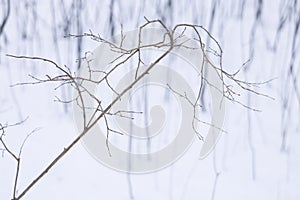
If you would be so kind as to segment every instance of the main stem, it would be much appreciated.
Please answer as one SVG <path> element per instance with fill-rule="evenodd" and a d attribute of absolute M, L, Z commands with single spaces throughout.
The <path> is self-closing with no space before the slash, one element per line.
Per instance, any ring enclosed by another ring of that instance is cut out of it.
<path fill-rule="evenodd" d="M 166 56 L 173 48 L 173 34 L 171 34 L 168 30 L 168 34 L 170 38 L 170 48 L 163 54 L 153 63 L 138 77 L 126 88 L 120 93 L 120 95 L 113 100 L 94 121 L 94 122 L 90 124 L 90 126 L 84 128 L 84 129 L 80 135 L 76 137 L 76 138 L 69 146 L 65 147 L 63 151 L 42 171 L 40 175 L 33 180 L 23 191 L 19 196 L 13 199 L 14 200 L 18 200 L 22 198 L 42 177 L 64 156 L 75 144 L 77 144 L 80 139 L 98 122 L 111 108 L 122 96 L 126 93 L 139 81 L 150 72 L 150 70 Z"/>

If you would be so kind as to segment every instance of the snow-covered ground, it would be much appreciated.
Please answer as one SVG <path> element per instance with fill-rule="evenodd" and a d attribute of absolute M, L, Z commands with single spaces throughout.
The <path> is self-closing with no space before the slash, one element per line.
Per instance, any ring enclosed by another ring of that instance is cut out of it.
<path fill-rule="evenodd" d="M 251 57 L 247 70 L 241 72 L 240 78 L 254 82 L 261 82 L 274 78 L 272 82 L 261 86 L 256 90 L 276 98 L 273 100 L 241 91 L 241 102 L 263 111 L 259 112 L 250 111 L 239 105 L 227 102 L 224 129 L 228 132 L 222 136 L 214 152 L 203 160 L 199 160 L 200 141 L 196 140 L 188 151 L 174 164 L 158 172 L 139 175 L 130 175 L 118 172 L 104 166 L 91 157 L 82 145 L 78 144 L 27 193 L 24 199 L 102 199 L 121 200 L 134 198 L 138 200 L 155 199 L 189 199 L 220 199 L 295 200 L 300 199 L 299 187 L 300 183 L 300 127 L 299 119 L 300 103 L 294 86 L 300 86 L 300 80 L 290 76 L 290 62 L 294 27 L 299 17 L 293 15 L 283 28 L 280 37 L 275 37 L 281 13 L 285 11 L 287 1 L 263 1 L 262 21 L 255 21 L 256 8 L 259 2 L 240 1 L 236 5 L 234 1 L 172 1 L 171 7 L 164 1 L 113 1 L 113 29 L 110 21 L 111 1 L 96 1 L 82 2 L 82 8 L 78 10 L 79 1 L 11 1 L 11 13 L 4 32 L 0 37 L 0 124 L 13 124 L 28 117 L 24 124 L 6 129 L 5 142 L 14 152 L 18 152 L 23 140 L 33 129 L 40 128 L 27 141 L 22 151 L 20 172 L 18 188 L 20 192 L 78 135 L 71 108 L 54 101 L 55 96 L 70 98 L 72 94 L 71 89 L 53 90 L 57 85 L 50 83 L 9 87 L 16 83 L 32 81 L 28 74 L 41 77 L 58 73 L 51 65 L 38 61 L 21 60 L 8 57 L 4 54 L 38 56 L 49 58 L 60 64 L 65 64 L 75 72 L 77 55 L 78 40 L 62 37 L 69 33 L 82 33 L 91 30 L 107 38 L 113 33 L 120 33 L 121 23 L 124 31 L 133 30 L 144 22 L 143 15 L 149 19 L 164 18 L 169 27 L 179 23 L 197 23 L 209 28 L 212 6 L 216 2 L 216 12 L 211 32 L 219 40 L 224 52 L 222 65 L 230 72 L 234 72 Z M 12 195 L 16 163 L 5 151 L 0 158 L 0 199 L 10 199 Z M 95 49 L 99 44 L 85 37 L 82 42 L 82 53 Z M 293 73 L 296 78 L 299 73 L 300 57 L 296 53 Z M 242 20 L 239 14 L 241 2 L 245 2 Z M 299 52 L 299 36 L 294 42 Z M 276 43 L 276 51 L 269 50 Z M 5 4 L 3 0 L 0 5 L 5 10 Z M 300 12 L 299 3 L 295 9 Z M 253 47 L 254 55 L 250 54 Z M 252 25 L 257 24 L 256 30 Z"/>

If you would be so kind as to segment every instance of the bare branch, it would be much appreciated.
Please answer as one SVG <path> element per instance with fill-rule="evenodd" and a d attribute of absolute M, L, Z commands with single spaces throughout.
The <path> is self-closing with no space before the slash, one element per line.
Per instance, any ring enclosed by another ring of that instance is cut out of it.
<path fill-rule="evenodd" d="M 109 145 L 109 133 L 123 134 L 122 132 L 110 128 L 108 116 L 114 116 L 121 117 L 132 120 L 134 118 L 126 114 L 142 114 L 142 112 L 135 111 L 121 110 L 115 112 L 111 111 L 115 104 L 139 82 L 149 74 L 154 67 L 173 50 L 174 47 L 181 48 L 195 49 L 187 45 L 189 40 L 180 40 L 186 33 L 187 29 L 191 29 L 196 36 L 195 41 L 198 41 L 200 53 L 204 56 L 199 66 L 200 71 L 199 76 L 202 83 L 198 86 L 196 100 L 192 101 L 185 92 L 178 92 L 167 83 L 167 87 L 175 94 L 181 98 L 185 99 L 193 109 L 193 118 L 191 125 L 198 138 L 203 141 L 204 139 L 197 129 L 197 122 L 212 126 L 222 132 L 227 132 L 220 127 L 216 127 L 211 124 L 200 119 L 197 114 L 197 109 L 201 107 L 199 103 L 200 95 L 203 89 L 203 83 L 207 83 L 221 93 L 223 98 L 241 105 L 246 108 L 255 111 L 259 111 L 245 105 L 236 99 L 240 94 L 235 91 L 235 87 L 253 94 L 262 96 L 273 99 L 272 97 L 256 91 L 253 88 L 271 81 L 271 80 L 259 83 L 252 83 L 235 78 L 240 71 L 248 62 L 244 63 L 241 68 L 234 73 L 229 73 L 224 70 L 222 64 L 222 57 L 223 51 L 217 40 L 202 26 L 190 24 L 178 24 L 172 29 L 168 29 L 164 23 L 160 20 L 150 20 L 145 17 L 146 23 L 139 27 L 139 34 L 137 46 L 127 50 L 123 43 L 126 36 L 121 31 L 121 40 L 119 44 L 110 41 L 103 38 L 98 34 L 94 34 L 91 30 L 87 33 L 76 35 L 70 34 L 65 37 L 71 37 L 75 38 L 88 37 L 95 41 L 106 44 L 111 48 L 111 51 L 121 54 L 109 63 L 113 66 L 109 70 L 105 71 L 93 69 L 90 65 L 92 60 L 88 56 L 92 52 L 86 52 L 83 58 L 87 63 L 88 77 L 82 77 L 72 73 L 67 66 L 62 67 L 53 61 L 42 57 L 7 55 L 7 56 L 20 59 L 39 60 L 50 64 L 60 71 L 61 74 L 54 76 L 45 75 L 42 79 L 29 75 L 35 82 L 27 83 L 19 83 L 12 86 L 28 84 L 53 83 L 61 83 L 54 89 L 57 89 L 64 85 L 69 85 L 77 91 L 77 95 L 71 99 L 67 100 L 63 100 L 56 96 L 55 102 L 68 103 L 76 102 L 80 109 L 82 109 L 83 125 L 83 129 L 79 135 L 56 156 L 44 170 L 16 197 L 16 188 L 20 164 L 20 160 L 21 152 L 25 142 L 31 134 L 27 136 L 22 145 L 18 156 L 9 151 L 2 138 L 3 133 L 0 138 L 3 144 L 5 149 L 17 162 L 17 172 L 14 191 L 14 200 L 20 199 L 52 169 L 73 147 L 93 127 L 103 118 L 106 126 L 106 145 L 109 155 L 111 156 Z M 121 91 L 117 91 L 109 81 L 111 74 L 122 66 L 122 65 L 137 57 L 137 65 L 135 70 L 134 79 Z M 93 93 L 95 91 L 89 91 L 84 85 L 84 83 L 98 84 L 104 83 L 117 95 L 106 107 L 101 105 L 101 99 L 97 98 Z M 149 25 L 157 25 L 163 28 L 165 32 L 161 41 L 151 44 L 143 44 L 142 30 Z M 164 52 L 149 64 L 145 64 L 142 59 L 142 51 L 148 48 L 163 48 Z M 204 75 L 204 71 L 208 64 L 215 70 L 223 85 L 221 90 L 208 81 Z M 216 44 L 217 50 L 205 46 L 203 42 L 201 33 L 203 32 Z M 96 106 L 87 107 L 82 94 L 88 95 L 96 104 Z M 208 55 L 209 53 L 218 58 L 218 64 L 214 64 Z M 93 73 L 101 73 L 100 80 L 92 80 Z M 92 115 L 88 118 L 87 111 L 92 111 Z M 182 28 L 179 34 L 176 32 Z M 142 64 L 144 70 L 140 70 Z"/>

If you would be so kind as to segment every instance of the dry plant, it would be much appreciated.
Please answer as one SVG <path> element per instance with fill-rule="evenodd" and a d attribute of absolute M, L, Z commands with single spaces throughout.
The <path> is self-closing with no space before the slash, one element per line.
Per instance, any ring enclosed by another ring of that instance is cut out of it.
<path fill-rule="evenodd" d="M 122 117 L 130 119 L 131 114 L 140 114 L 141 112 L 126 110 L 112 111 L 113 106 L 140 81 L 145 77 L 150 74 L 152 69 L 175 48 L 189 48 L 185 42 L 178 42 L 181 37 L 189 30 L 197 37 L 194 40 L 198 42 L 203 59 L 199 64 L 201 84 L 198 86 L 196 100 L 192 101 L 185 93 L 181 93 L 177 91 L 169 85 L 166 86 L 181 98 L 184 98 L 194 109 L 192 126 L 199 139 L 203 140 L 202 136 L 195 125 L 195 122 L 200 122 L 208 125 L 212 124 L 203 121 L 197 116 L 195 111 L 200 105 L 199 103 L 203 84 L 207 84 L 214 87 L 205 77 L 204 70 L 208 62 L 214 68 L 223 84 L 223 89 L 219 91 L 225 99 L 239 104 L 247 108 L 255 111 L 256 109 L 248 107 L 237 99 L 241 95 L 233 89 L 236 87 L 254 94 L 272 98 L 256 91 L 255 87 L 265 83 L 251 83 L 237 78 L 238 73 L 247 64 L 245 63 L 240 69 L 233 73 L 226 72 L 222 65 L 222 51 L 221 47 L 215 38 L 202 26 L 189 24 L 178 24 L 172 29 L 167 28 L 165 24 L 160 20 L 149 20 L 145 18 L 146 22 L 139 29 L 138 46 L 128 49 L 123 47 L 123 38 L 119 44 L 105 39 L 91 31 L 81 35 L 68 35 L 67 37 L 81 38 L 86 37 L 90 38 L 95 41 L 109 45 L 113 52 L 117 52 L 121 55 L 117 59 L 112 61 L 113 67 L 107 71 L 98 71 L 93 69 L 88 66 L 90 75 L 88 78 L 77 75 L 66 66 L 60 66 L 54 61 L 46 58 L 29 56 L 6 55 L 12 58 L 44 61 L 60 71 L 60 74 L 52 77 L 48 75 L 43 79 L 32 76 L 34 82 L 19 83 L 13 86 L 29 84 L 52 83 L 60 83 L 58 88 L 64 85 L 70 85 L 77 92 L 77 96 L 70 100 L 63 100 L 57 97 L 56 100 L 62 103 L 71 103 L 76 102 L 82 111 L 83 125 L 83 129 L 77 137 L 68 145 L 64 149 L 61 153 L 56 156 L 45 169 L 40 172 L 38 176 L 33 179 L 33 181 L 18 194 L 16 192 L 21 152 L 17 155 L 10 151 L 3 138 L 5 126 L 1 126 L 2 134 L 0 138 L 4 149 L 17 161 L 17 166 L 16 179 L 14 185 L 14 192 L 12 198 L 14 200 L 18 200 L 23 198 L 25 194 L 45 176 L 49 170 L 53 168 L 61 158 L 65 156 L 80 140 L 84 136 L 89 132 L 89 130 L 97 124 L 99 120 L 105 120 L 107 135 L 106 143 L 109 155 L 108 135 L 111 133 L 123 134 L 120 132 L 109 127 L 108 116 Z M 117 92 L 110 83 L 109 79 L 112 73 L 122 66 L 135 56 L 138 58 L 134 79 L 123 91 Z M 109 105 L 103 106 L 101 100 L 96 97 L 93 92 L 88 90 L 82 83 L 97 84 L 104 83 L 116 94 L 116 98 L 111 101 Z M 142 30 L 153 25 L 160 28 L 164 29 L 165 33 L 161 41 L 151 44 L 143 45 Z M 141 53 L 149 48 L 166 49 L 157 59 L 153 60 L 150 65 L 145 65 L 141 57 Z M 216 44 L 218 49 L 214 50 L 210 47 L 206 47 L 203 41 L 203 34 Z M 86 94 L 96 102 L 95 108 L 87 107 L 83 95 Z M 95 80 L 92 78 L 94 73 L 102 73 L 101 80 Z M 215 56 L 218 60 L 217 65 L 213 62 L 209 55 Z M 88 63 L 90 62 L 87 51 L 83 59 Z M 89 119 L 86 114 L 87 110 L 92 110 L 93 113 Z M 221 127 L 215 127 L 223 131 Z M 124 39 L 126 36 L 121 33 Z"/>
<path fill-rule="evenodd" d="M 2 157 L 6 151 L 15 161 L 16 163 L 16 170 L 14 183 L 13 190 L 13 198 L 11 199 L 16 199 L 17 191 L 17 186 L 20 169 L 21 160 L 21 156 L 23 148 L 26 142 L 30 136 L 34 133 L 40 129 L 38 128 L 37 128 L 33 130 L 26 136 L 21 145 L 18 152 L 16 153 L 7 145 L 4 138 L 8 129 L 11 127 L 17 126 L 23 124 L 28 118 L 28 117 L 22 121 L 12 124 L 6 124 L 8 123 L 2 124 L 0 122 L 0 133 L 1 131 L 0 140 L 1 145 L 2 143 L 3 148 L 0 148 L 0 151 L 2 151 Z"/>

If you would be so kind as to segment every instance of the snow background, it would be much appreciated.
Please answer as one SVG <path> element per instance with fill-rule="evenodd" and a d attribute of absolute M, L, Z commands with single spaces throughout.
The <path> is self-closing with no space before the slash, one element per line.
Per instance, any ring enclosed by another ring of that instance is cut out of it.
<path fill-rule="evenodd" d="M 223 66 L 232 73 L 251 57 L 250 65 L 239 77 L 256 82 L 260 82 L 276 77 L 274 81 L 261 87 L 259 91 L 274 97 L 274 101 L 243 92 L 241 100 L 263 112 L 252 112 L 236 104 L 227 103 L 227 108 L 224 127 L 228 133 L 223 135 L 213 154 L 204 160 L 199 160 L 199 141 L 195 141 L 189 151 L 173 165 L 156 173 L 140 175 L 128 175 L 114 171 L 100 164 L 87 153 L 81 144 L 77 144 L 23 199 L 110 199 L 114 200 L 125 199 L 145 199 L 223 199 L 287 199 L 292 200 L 300 199 L 300 169 L 299 120 L 300 102 L 297 94 L 300 80 L 291 78 L 292 49 L 294 44 L 295 53 L 293 73 L 296 78 L 299 73 L 299 33 L 295 31 L 300 19 L 300 6 L 292 1 L 214 1 L 172 1 L 171 5 L 166 1 L 65 1 L 18 1 L 12 0 L 10 18 L 0 38 L 0 122 L 13 124 L 29 116 L 24 124 L 7 129 L 5 140 L 16 153 L 27 134 L 36 128 L 42 128 L 30 137 L 23 150 L 19 184 L 19 191 L 26 187 L 50 162 L 68 144 L 76 137 L 77 131 L 72 116 L 72 109 L 54 101 L 54 96 L 70 97 L 72 93 L 66 88 L 62 90 L 53 90 L 58 85 L 46 84 L 10 87 L 12 84 L 31 81 L 28 74 L 40 77 L 57 73 L 52 67 L 44 63 L 7 58 L 4 54 L 39 56 L 52 59 L 61 64 L 65 64 L 75 71 L 77 67 L 78 45 L 81 46 L 81 53 L 96 48 L 98 44 L 88 39 L 79 40 L 63 37 L 70 33 L 80 33 L 92 30 L 106 38 L 121 31 L 121 23 L 124 30 L 132 30 L 144 23 L 143 15 L 150 19 L 162 18 L 170 27 L 179 23 L 196 23 L 209 28 L 214 36 L 219 40 L 224 52 Z M 14 183 L 15 163 L 5 152 L 0 159 L 0 199 L 10 199 Z M 282 17 L 288 15 L 286 21 L 278 36 L 278 28 Z M 0 17 L 4 16 L 7 3 L 1 0 Z M 259 2 L 263 2 L 261 17 L 257 21 L 257 13 Z M 216 2 L 215 20 L 211 23 L 211 15 Z M 220 173 L 216 179 L 216 172 Z"/>

